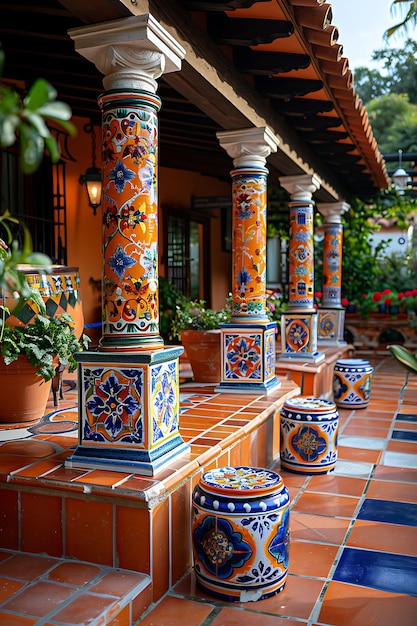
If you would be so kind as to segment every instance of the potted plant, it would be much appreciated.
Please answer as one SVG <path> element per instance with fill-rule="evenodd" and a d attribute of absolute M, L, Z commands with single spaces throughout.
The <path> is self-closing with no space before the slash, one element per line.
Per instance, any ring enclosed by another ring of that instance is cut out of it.
<path fill-rule="evenodd" d="M 0 347 L 1 351 L 0 368 L 0 422 L 23 422 L 36 420 L 43 416 L 51 388 L 51 381 L 55 377 L 58 367 L 67 368 L 70 372 L 76 369 L 74 354 L 88 347 L 89 338 L 85 335 L 78 339 L 74 331 L 74 323 L 69 313 L 50 318 L 39 314 L 32 323 L 22 326 L 7 326 L 3 318 L 0 328 Z"/>
<path fill-rule="evenodd" d="M 182 343 L 193 372 L 194 382 L 216 383 L 220 382 L 220 356 L 221 336 L 220 325 L 229 321 L 231 317 L 231 309 L 229 297 L 224 308 L 218 311 L 207 307 L 205 300 L 192 300 L 177 291 L 177 297 L 175 308 L 164 308 L 164 302 L 160 308 L 162 312 L 161 317 L 168 321 L 167 333 L 169 340 Z"/>
<path fill-rule="evenodd" d="M 74 323 L 70 315 L 51 318 L 45 317 L 45 306 L 40 292 L 30 286 L 27 276 L 21 270 L 23 263 L 45 271 L 51 266 L 51 260 L 43 254 L 33 253 L 30 232 L 23 226 L 23 242 L 21 246 L 14 240 L 12 226 L 20 222 L 6 210 L 0 217 L 0 225 L 4 239 L 0 239 L 0 349 L 2 357 L 0 361 L 0 421 L 15 422 L 37 419 L 43 415 L 48 398 L 52 380 L 59 366 L 71 369 L 75 368 L 74 352 L 88 346 L 88 339 L 84 335 L 79 340 L 74 332 Z M 72 112 L 69 106 L 56 100 L 57 93 L 53 86 L 43 79 L 37 79 L 24 97 L 14 88 L 0 81 L 0 149 L 18 145 L 20 167 L 24 174 L 31 174 L 38 168 L 46 151 L 53 162 L 58 162 L 60 154 L 59 145 L 51 133 L 46 121 L 52 121 L 62 126 L 71 134 L 75 134 L 75 128 L 69 121 Z M 11 313 L 16 313 L 29 299 L 34 302 L 40 313 L 31 324 L 13 327 L 7 320 Z M 0 48 L 0 77 L 4 66 L 4 52 Z M 33 391 L 41 396 L 39 401 L 33 397 Z M 12 386 L 16 380 L 16 391 Z"/>

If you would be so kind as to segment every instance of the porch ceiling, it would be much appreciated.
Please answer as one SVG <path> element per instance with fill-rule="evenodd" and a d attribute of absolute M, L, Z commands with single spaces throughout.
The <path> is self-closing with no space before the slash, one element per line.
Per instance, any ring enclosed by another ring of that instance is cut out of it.
<path fill-rule="evenodd" d="M 67 30 L 81 26 L 126 17 L 150 11 L 180 42 L 187 51 L 181 71 L 163 75 L 158 92 L 162 100 L 160 116 L 160 165 L 188 169 L 228 180 L 232 162 L 216 138 L 216 131 L 256 126 L 269 125 L 280 139 L 277 153 L 267 158 L 271 181 L 277 180 L 279 176 L 317 173 L 323 184 L 316 196 L 321 201 L 349 199 L 352 194 L 365 198 L 388 184 L 386 166 L 372 133 L 367 113 L 354 89 L 353 80 L 333 19 L 331 6 L 320 0 L 46 0 L 24 4 L 0 0 L 0 41 L 6 54 L 3 78 L 22 81 L 27 87 L 36 77 L 43 76 L 57 88 L 59 98 L 70 105 L 74 114 L 101 122 L 96 98 L 103 90 L 101 73 L 76 51 Z"/>

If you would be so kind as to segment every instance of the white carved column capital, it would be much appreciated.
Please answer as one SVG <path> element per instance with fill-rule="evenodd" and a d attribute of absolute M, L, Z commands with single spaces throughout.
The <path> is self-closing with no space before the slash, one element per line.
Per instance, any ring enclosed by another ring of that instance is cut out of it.
<path fill-rule="evenodd" d="M 311 202 L 313 193 L 319 189 L 321 185 L 320 179 L 314 173 L 313 175 L 303 174 L 304 175 L 285 176 L 279 178 L 280 185 L 290 194 L 292 201 L 302 201 Z"/>
<path fill-rule="evenodd" d="M 223 131 L 215 133 L 221 145 L 232 159 L 234 167 L 244 167 L 265 166 L 267 157 L 273 152 L 276 152 L 280 141 L 268 127 L 263 127 L 259 128 L 253 127 L 251 128 L 228 131 Z"/>
<path fill-rule="evenodd" d="M 106 90 L 115 89 L 133 89 L 144 90 L 155 93 L 157 89 L 157 80 L 162 74 L 177 71 L 181 68 L 181 62 L 185 55 L 185 51 L 169 33 L 149 14 L 146 14 L 69 30 L 69 34 L 74 41 L 76 50 L 83 56 L 94 63 L 99 71 L 104 74 L 103 85 Z"/>
<path fill-rule="evenodd" d="M 341 224 L 342 215 L 350 209 L 350 205 L 348 203 L 341 201 L 342 202 L 328 203 L 321 203 L 317 204 L 317 208 L 320 213 L 325 219 L 326 224 Z"/>

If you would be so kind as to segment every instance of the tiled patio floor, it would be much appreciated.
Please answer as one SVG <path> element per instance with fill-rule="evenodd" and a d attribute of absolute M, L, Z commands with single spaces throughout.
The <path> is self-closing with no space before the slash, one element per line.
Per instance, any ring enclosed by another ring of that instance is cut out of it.
<path fill-rule="evenodd" d="M 248 603 L 229 603 L 220 601 L 198 590 L 192 569 L 155 604 L 151 605 L 138 622 L 143 626 L 329 626 L 414 626 L 417 620 L 417 377 L 412 377 L 400 407 L 398 399 L 405 375 L 391 356 L 371 360 L 375 368 L 370 405 L 364 410 L 341 410 L 337 468 L 330 475 L 306 476 L 280 471 L 278 462 L 275 468 L 282 476 L 291 496 L 291 547 L 288 579 L 283 591 L 269 599 Z M 126 625 L 126 619 L 114 617 L 112 621 L 97 621 L 99 607 L 120 607 L 120 599 L 127 590 L 132 597 L 147 585 L 139 573 L 120 572 L 118 585 L 107 568 L 88 564 L 72 572 L 59 567 L 57 558 L 24 556 L 22 563 L 13 552 L 0 551 L 0 626 L 16 626 L 49 625 L 47 615 L 55 605 L 73 594 L 73 622 L 64 614 L 66 624 Z M 36 598 L 22 596 L 19 605 L 17 591 L 29 582 L 39 581 Z M 0 440 L 17 441 L 23 429 L 0 431 Z M 85 580 L 91 584 L 81 604 L 78 587 Z M 141 595 L 136 601 L 136 615 L 147 604 Z M 15 595 L 11 597 L 10 586 L 14 587 Z M 60 597 L 50 594 L 59 590 Z M 34 602 L 39 605 L 33 613 Z"/>
<path fill-rule="evenodd" d="M 406 376 L 389 356 L 371 361 L 375 368 L 371 400 L 367 410 L 340 410 L 340 432 L 336 470 L 329 475 L 303 476 L 279 470 L 291 494 L 291 541 L 289 573 L 284 591 L 271 598 L 253 603 L 233 604 L 215 600 L 197 588 L 192 570 L 155 606 L 140 621 L 142 626 L 286 626 L 304 625 L 359 626 L 414 626 L 417 622 L 417 378 L 411 378 L 402 405 L 398 406 L 399 392 Z"/>

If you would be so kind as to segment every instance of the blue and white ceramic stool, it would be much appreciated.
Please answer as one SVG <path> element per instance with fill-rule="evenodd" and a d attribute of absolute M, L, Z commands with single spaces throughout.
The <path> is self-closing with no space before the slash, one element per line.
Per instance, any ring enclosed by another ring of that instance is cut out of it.
<path fill-rule="evenodd" d="M 303 396 L 298 396 L 287 401 L 283 404 L 280 415 L 281 423 L 281 450 L 280 455 L 282 468 L 302 474 L 323 474 L 334 470 L 337 459 L 337 441 L 339 422 L 339 415 L 334 402 L 325 399 Z"/>
<path fill-rule="evenodd" d="M 193 493 L 193 526 L 192 533 L 195 576 L 199 586 L 207 592 L 221 599 L 240 602 L 257 601 L 276 594 L 283 589 L 287 578 L 289 554 L 289 510 L 290 496 L 279 474 L 262 468 L 240 466 L 219 468 L 203 474 Z"/>
<path fill-rule="evenodd" d="M 337 361 L 334 368 L 333 385 L 334 401 L 339 408 L 352 409 L 363 409 L 367 407 L 370 399 L 372 378 L 374 369 L 366 359 L 342 359 Z"/>

